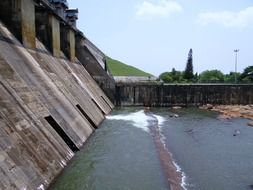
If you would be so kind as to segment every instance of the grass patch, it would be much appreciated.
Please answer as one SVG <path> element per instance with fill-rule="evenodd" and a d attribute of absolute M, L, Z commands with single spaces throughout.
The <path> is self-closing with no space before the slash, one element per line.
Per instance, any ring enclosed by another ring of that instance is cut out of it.
<path fill-rule="evenodd" d="M 139 69 L 129 65 L 123 63 L 117 60 L 115 60 L 109 57 L 107 57 L 107 62 L 108 68 L 112 75 L 115 76 L 144 76 L 142 77 L 154 76 L 152 75 L 153 74 L 147 73 Z"/>

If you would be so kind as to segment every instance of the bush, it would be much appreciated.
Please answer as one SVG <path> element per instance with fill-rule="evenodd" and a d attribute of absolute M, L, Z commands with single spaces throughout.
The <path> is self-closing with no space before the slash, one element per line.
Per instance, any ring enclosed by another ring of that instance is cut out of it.
<path fill-rule="evenodd" d="M 215 83 L 224 82 L 224 75 L 221 71 L 217 70 L 207 70 L 203 72 L 200 75 L 200 82 L 205 83 Z"/>

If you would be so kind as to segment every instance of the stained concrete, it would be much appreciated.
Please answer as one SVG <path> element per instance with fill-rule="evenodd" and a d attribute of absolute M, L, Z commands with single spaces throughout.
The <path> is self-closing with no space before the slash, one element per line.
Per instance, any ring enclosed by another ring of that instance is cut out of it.
<path fill-rule="evenodd" d="M 45 10 L 38 7 L 36 9 L 36 37 L 45 45 L 46 49 L 50 51 L 55 57 L 60 58 L 61 56 L 61 47 L 60 28 L 60 22 L 56 17 L 54 14 L 45 12 Z"/>
<path fill-rule="evenodd" d="M 74 153 L 64 140 L 47 121 L 45 118 L 51 116 L 73 143 L 76 147 L 80 148 L 92 133 L 94 130 L 94 124 L 97 128 L 104 118 L 104 114 L 108 113 L 112 110 L 113 105 L 91 76 L 79 62 L 71 62 L 67 59 L 60 59 L 52 55 L 38 39 L 36 41 L 36 49 L 26 49 L 11 33 L 1 22 L 0 24 L 0 105 L 0 180 L 0 189 L 25 189 L 29 190 L 46 188 L 52 181 L 62 170 L 68 161 L 73 157 Z M 86 114 L 85 116 L 77 107 L 78 104 Z M 61 56 L 64 57 L 63 52 Z"/>
<path fill-rule="evenodd" d="M 5 23 L 9 28 L 12 33 L 22 42 L 25 47 L 30 48 L 35 48 L 35 6 L 33 2 L 33 0 L 1 0 L 1 7 L 0 15 L 1 21 Z"/>
<path fill-rule="evenodd" d="M 107 73 L 105 63 L 105 55 L 88 40 L 88 39 L 81 35 L 76 35 L 76 56 L 80 61 L 85 68 L 93 78 L 99 85 L 110 99 L 112 101 L 114 101 L 115 95 L 115 82 L 112 76 L 111 77 L 109 73 Z"/>
<path fill-rule="evenodd" d="M 49 31 L 50 35 L 49 39 L 51 39 L 51 45 L 50 43 L 52 51 L 52 52 L 55 57 L 59 58 L 61 54 L 60 43 L 60 24 L 59 20 L 57 20 L 55 16 L 51 14 L 48 16 L 49 22 Z"/>
<path fill-rule="evenodd" d="M 145 84 L 141 83 L 141 84 L 135 83 L 137 84 L 118 84 L 116 87 L 116 104 L 119 106 L 178 106 L 197 106 L 207 104 L 216 104 L 220 105 L 222 104 L 226 105 L 241 104 L 245 105 L 248 104 L 253 104 L 253 85 L 250 84 L 246 85 L 220 84 L 177 84 L 165 85 Z"/>
<path fill-rule="evenodd" d="M 76 57 L 76 35 L 77 29 L 68 24 L 61 15 L 57 14 L 53 5 L 46 0 L 35 1 L 31 0 L 1 0 L 0 13 L 0 133 L 0 189 L 25 189 L 30 190 L 47 188 L 50 184 L 71 159 L 76 151 L 81 148 L 88 138 L 104 119 L 106 114 L 110 113 L 114 106 L 107 96 L 84 66 Z M 66 7 L 62 7 L 63 14 Z"/>
<path fill-rule="evenodd" d="M 63 24 L 61 24 L 60 27 L 60 35 L 61 43 L 60 41 L 61 47 L 61 49 L 63 52 L 67 57 L 67 58 L 73 62 L 76 61 L 75 58 L 75 54 L 76 49 L 75 44 L 75 34 L 73 30 L 71 28 L 67 27 Z"/>
<path fill-rule="evenodd" d="M 33 2 L 33 0 L 21 0 L 20 3 L 21 17 L 21 21 L 22 39 L 23 45 L 27 48 L 35 48 L 35 39 L 36 35 L 35 30 L 35 6 Z"/>
<path fill-rule="evenodd" d="M 68 49 L 69 53 L 69 57 L 70 61 L 74 62 L 76 57 L 75 52 L 76 51 L 75 48 L 75 40 L 76 42 L 75 38 L 75 34 L 73 30 L 71 28 L 68 32 L 68 37 L 69 47 L 69 51 Z"/>

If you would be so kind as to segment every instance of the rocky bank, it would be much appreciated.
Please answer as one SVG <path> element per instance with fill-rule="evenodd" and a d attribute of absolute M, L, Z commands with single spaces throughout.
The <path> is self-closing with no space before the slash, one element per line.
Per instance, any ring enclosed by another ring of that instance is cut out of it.
<path fill-rule="evenodd" d="M 249 122 L 248 125 L 253 127 L 253 105 L 216 105 L 206 104 L 208 105 L 201 106 L 200 109 L 203 109 L 215 111 L 220 113 L 219 119 L 227 119 L 236 118 L 240 117 L 252 120 L 252 121 Z"/>

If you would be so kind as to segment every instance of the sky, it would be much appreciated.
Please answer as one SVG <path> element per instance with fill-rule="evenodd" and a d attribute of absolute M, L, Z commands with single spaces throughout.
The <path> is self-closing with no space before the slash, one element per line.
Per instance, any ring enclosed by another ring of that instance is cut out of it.
<path fill-rule="evenodd" d="M 78 28 L 101 50 L 107 55 L 113 58 L 143 70 L 157 76 L 163 72 L 170 71 L 173 67 L 177 70 L 184 71 L 186 64 L 189 51 L 191 47 L 193 51 L 193 64 L 194 72 L 200 73 L 205 70 L 218 69 L 225 73 L 235 70 L 235 49 L 239 49 L 237 63 L 237 71 L 242 72 L 245 67 L 253 64 L 253 0 L 148 0 L 68 0 L 70 8 L 79 8 L 79 19 L 77 23 Z"/>

